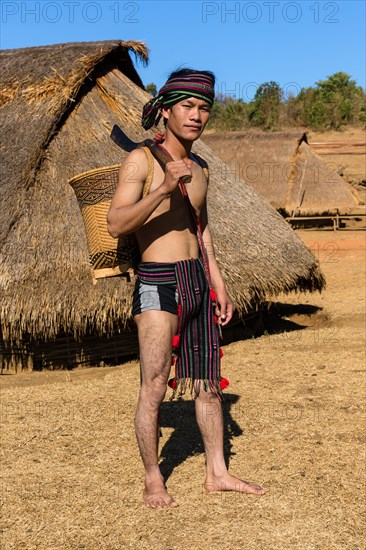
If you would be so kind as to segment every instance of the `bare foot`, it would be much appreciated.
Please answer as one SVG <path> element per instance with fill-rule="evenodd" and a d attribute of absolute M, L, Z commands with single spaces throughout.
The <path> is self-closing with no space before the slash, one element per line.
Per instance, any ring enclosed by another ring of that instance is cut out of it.
<path fill-rule="evenodd" d="M 251 494 L 261 496 L 265 494 L 266 490 L 260 486 L 256 484 L 247 482 L 240 479 L 228 473 L 222 476 L 213 477 L 206 480 L 205 485 L 205 489 L 210 492 L 217 491 L 234 491 L 242 493 Z"/>
<path fill-rule="evenodd" d="M 156 509 L 166 508 L 171 507 L 178 507 L 178 503 L 171 497 L 167 491 L 165 486 L 163 480 L 156 480 L 152 482 L 145 482 L 145 489 L 143 495 L 145 504 L 149 507 Z"/>

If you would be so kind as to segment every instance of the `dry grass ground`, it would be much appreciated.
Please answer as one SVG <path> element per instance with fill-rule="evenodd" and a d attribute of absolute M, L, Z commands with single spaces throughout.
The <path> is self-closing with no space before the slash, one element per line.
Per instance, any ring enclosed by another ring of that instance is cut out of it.
<path fill-rule="evenodd" d="M 2 377 L 1 406 L 2 548 L 6 550 L 61 549 L 152 549 L 156 550 L 207 549 L 305 549 L 310 550 L 359 549 L 363 547 L 365 448 L 365 333 L 364 328 L 365 234 L 360 232 L 302 231 L 301 235 L 319 257 L 328 282 L 327 290 L 321 295 L 276 297 L 277 302 L 305 305 L 302 311 L 289 317 L 292 323 L 305 329 L 233 343 L 225 347 L 224 372 L 230 380 L 225 407 L 226 445 L 232 471 L 265 486 L 269 492 L 262 498 L 235 494 L 206 493 L 203 488 L 204 458 L 191 401 L 164 402 L 162 409 L 161 461 L 169 489 L 181 505 L 176 510 L 158 511 L 146 509 L 142 503 L 142 470 L 133 430 L 133 417 L 139 383 L 138 364 L 134 362 L 114 368 L 80 370 L 69 372 L 45 372 Z M 311 305 L 318 312 L 310 316 L 303 313 Z"/>

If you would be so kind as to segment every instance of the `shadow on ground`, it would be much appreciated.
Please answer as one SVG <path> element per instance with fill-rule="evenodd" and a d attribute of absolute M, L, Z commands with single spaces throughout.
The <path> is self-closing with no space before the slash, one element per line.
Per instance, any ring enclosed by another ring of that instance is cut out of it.
<path fill-rule="evenodd" d="M 160 455 L 161 459 L 160 468 L 165 481 L 167 481 L 176 467 L 183 463 L 191 456 L 204 453 L 204 449 L 201 435 L 196 421 L 195 412 L 195 401 L 185 401 L 181 400 L 171 402 L 169 401 L 161 403 L 160 422 L 162 429 L 167 427 L 175 429 L 161 450 Z M 224 422 L 224 446 L 225 460 L 227 467 L 229 467 L 230 457 L 234 455 L 232 448 L 232 439 L 243 434 L 243 430 L 232 417 L 231 412 L 232 406 L 236 404 L 240 398 L 238 395 L 226 393 L 222 409 Z"/>
<path fill-rule="evenodd" d="M 204 453 L 202 438 L 196 421 L 195 408 L 195 402 L 178 399 L 178 401 L 162 403 L 160 413 L 160 422 L 161 428 L 173 428 L 173 432 L 161 450 L 160 455 L 161 460 L 160 467 L 163 476 L 166 482 L 176 467 L 183 463 L 191 456 Z M 314 319 L 320 316 L 327 318 L 322 312 L 322 308 L 313 305 L 303 304 L 289 304 L 278 302 L 271 302 L 262 310 L 243 322 L 238 316 L 233 321 L 224 331 L 224 344 L 239 340 L 260 336 L 264 334 L 277 334 L 304 329 L 313 325 Z M 243 434 L 243 429 L 233 418 L 231 412 L 233 406 L 239 401 L 240 397 L 234 394 L 225 394 L 225 401 L 223 405 L 224 429 L 224 448 L 226 464 L 229 468 L 230 457 L 233 456 L 232 445 L 233 438 Z"/>
<path fill-rule="evenodd" d="M 259 337 L 263 335 L 276 334 L 304 329 L 312 326 L 315 322 L 327 322 L 329 325 L 329 316 L 323 312 L 321 307 L 308 304 L 290 304 L 278 302 L 266 302 L 262 309 L 244 317 L 242 320 L 235 311 L 234 317 L 227 327 L 223 328 L 223 338 L 222 345 L 227 345 L 236 341 Z"/>
<path fill-rule="evenodd" d="M 277 302 L 273 302 L 268 304 L 263 316 L 263 322 L 266 333 L 271 334 L 294 331 L 304 329 L 313 326 L 315 321 L 319 324 L 319 322 L 329 323 L 330 318 L 327 314 L 323 312 L 323 308 L 309 304 L 292 304 Z"/>

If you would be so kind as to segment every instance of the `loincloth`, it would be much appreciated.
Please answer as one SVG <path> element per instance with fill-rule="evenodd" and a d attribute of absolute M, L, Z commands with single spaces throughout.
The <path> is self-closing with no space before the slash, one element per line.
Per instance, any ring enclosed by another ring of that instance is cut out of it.
<path fill-rule="evenodd" d="M 173 398 L 177 392 L 182 395 L 188 387 L 192 394 L 198 395 L 202 386 L 205 391 L 211 390 L 222 397 L 220 385 L 220 359 L 219 330 L 215 320 L 209 286 L 201 259 L 190 259 L 173 263 L 143 262 L 139 264 L 133 299 L 133 315 L 149 310 L 158 310 L 167 311 L 178 315 L 178 329 L 177 334 L 173 339 L 173 347 L 175 370 Z"/>
<path fill-rule="evenodd" d="M 134 316 L 149 310 L 155 310 L 166 311 L 173 314 L 178 314 L 178 292 L 175 274 L 175 263 L 140 262 L 138 269 L 133 296 L 132 314 Z"/>

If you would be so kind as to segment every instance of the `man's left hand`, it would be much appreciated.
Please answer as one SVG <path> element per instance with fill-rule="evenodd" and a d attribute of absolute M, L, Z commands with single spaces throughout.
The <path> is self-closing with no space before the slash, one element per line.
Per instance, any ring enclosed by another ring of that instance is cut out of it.
<path fill-rule="evenodd" d="M 218 316 L 219 322 L 222 326 L 227 325 L 231 319 L 233 315 L 233 310 L 234 308 L 233 303 L 225 289 L 218 291 L 217 289 L 216 292 L 217 297 L 216 300 L 217 304 L 215 310 L 216 315 Z"/>

